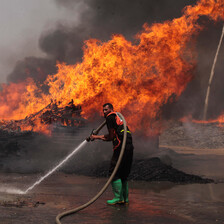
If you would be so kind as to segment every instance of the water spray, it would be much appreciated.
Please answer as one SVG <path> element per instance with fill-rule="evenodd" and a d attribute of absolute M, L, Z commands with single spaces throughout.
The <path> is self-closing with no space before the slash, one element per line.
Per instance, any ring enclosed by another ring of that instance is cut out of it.
<path fill-rule="evenodd" d="M 65 163 L 75 154 L 88 142 L 85 139 L 80 145 L 73 150 L 68 156 L 52 169 L 49 172 L 43 176 L 38 180 L 31 186 L 24 191 L 24 195 L 25 194 L 29 191 L 33 189 L 36 185 L 40 184 L 41 182 L 52 174 L 58 169 Z"/>
<path fill-rule="evenodd" d="M 52 174 L 61 167 L 74 155 L 82 148 L 84 147 L 87 142 L 91 140 L 90 137 L 93 133 L 95 135 L 99 133 L 99 131 L 103 128 L 106 123 L 106 121 L 104 121 L 97 129 L 93 129 L 89 137 L 81 143 L 67 156 L 53 168 L 47 173 L 43 176 L 38 179 L 38 180 L 25 190 L 21 190 L 13 188 L 0 188 L 0 192 L 3 192 L 11 194 L 25 194 L 32 190 L 34 187 L 38 185 L 44 180 Z"/>
<path fill-rule="evenodd" d="M 11 194 L 25 194 L 32 190 L 35 186 L 39 185 L 42 181 L 48 177 L 61 167 L 75 154 L 83 147 L 84 147 L 87 142 L 85 139 L 84 141 L 77 146 L 74 150 L 53 168 L 47 173 L 43 176 L 38 179 L 38 180 L 25 190 L 23 191 L 18 189 L 12 188 L 6 188 L 0 187 L 0 192 L 3 192 Z"/>
<path fill-rule="evenodd" d="M 61 167 L 74 155 L 84 146 L 85 146 L 86 142 L 91 140 L 90 137 L 92 134 L 97 135 L 102 128 L 103 128 L 106 123 L 106 121 L 104 121 L 97 129 L 93 129 L 89 137 L 78 145 L 73 151 L 60 162 L 56 166 L 43 176 L 38 179 L 38 180 L 25 190 L 23 191 L 18 189 L 12 188 L 13 189 L 9 188 L 0 188 L 0 192 L 3 192 L 11 194 L 25 194 L 32 190 L 33 188 L 39 184 L 48 177 Z"/>
<path fill-rule="evenodd" d="M 85 146 L 86 142 L 91 140 L 90 137 L 92 134 L 97 135 L 102 128 L 103 128 L 106 123 L 106 121 L 104 121 L 97 129 L 93 129 L 89 137 L 81 143 L 67 156 L 52 169 L 38 180 L 25 190 L 26 191 L 18 190 L 14 189 L 6 191 L 4 192 L 10 193 L 25 194 L 32 190 L 33 188 L 39 184 L 48 177 L 52 174 L 62 166 L 74 155 L 84 146 Z"/>
<path fill-rule="evenodd" d="M 37 185 L 41 183 L 41 182 L 52 174 L 62 166 L 75 154 L 83 147 L 84 147 L 87 142 L 91 140 L 90 137 L 93 134 L 97 135 L 99 131 L 103 128 L 106 123 L 106 121 L 104 121 L 97 129 L 93 129 L 89 137 L 85 140 L 78 146 L 66 157 L 52 169 L 46 174 L 40 178 L 32 185 L 24 191 L 20 191 L 19 190 L 20 194 L 25 194 L 29 192 L 31 190 Z"/>
<path fill-rule="evenodd" d="M 6 193 L 9 194 L 25 194 L 25 191 L 20 190 L 16 188 L 10 187 L 6 186 L 8 187 L 0 187 L 0 192 Z"/>

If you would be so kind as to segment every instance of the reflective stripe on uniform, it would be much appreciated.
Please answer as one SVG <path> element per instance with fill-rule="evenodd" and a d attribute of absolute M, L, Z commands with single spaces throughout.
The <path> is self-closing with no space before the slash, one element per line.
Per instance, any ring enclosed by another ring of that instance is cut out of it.
<path fill-rule="evenodd" d="M 120 131 L 120 132 L 124 132 L 124 129 Z M 131 132 L 129 131 L 126 132 L 131 134 Z"/>

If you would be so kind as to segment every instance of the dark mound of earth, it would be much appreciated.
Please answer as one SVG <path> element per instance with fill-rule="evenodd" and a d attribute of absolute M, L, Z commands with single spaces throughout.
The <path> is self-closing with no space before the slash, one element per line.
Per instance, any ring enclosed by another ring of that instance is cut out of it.
<path fill-rule="evenodd" d="M 129 176 L 130 181 L 131 180 L 152 181 L 168 181 L 178 183 L 210 183 L 214 182 L 213 180 L 200 177 L 200 176 L 195 175 L 187 174 L 161 162 L 160 158 L 154 157 L 156 158 L 143 159 L 134 161 L 132 166 L 132 170 Z M 95 177 L 108 177 L 108 172 L 109 160 L 108 162 L 106 161 L 97 166 L 91 166 L 83 168 L 79 168 L 75 169 L 75 173 L 77 174 Z"/>

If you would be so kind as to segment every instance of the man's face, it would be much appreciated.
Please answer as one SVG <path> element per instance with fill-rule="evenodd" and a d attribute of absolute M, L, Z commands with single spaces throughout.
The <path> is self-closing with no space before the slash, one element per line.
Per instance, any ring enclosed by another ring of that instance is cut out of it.
<path fill-rule="evenodd" d="M 107 104 L 104 108 L 103 106 L 103 111 L 105 119 L 107 115 L 113 111 L 112 108 L 111 110 Z"/>

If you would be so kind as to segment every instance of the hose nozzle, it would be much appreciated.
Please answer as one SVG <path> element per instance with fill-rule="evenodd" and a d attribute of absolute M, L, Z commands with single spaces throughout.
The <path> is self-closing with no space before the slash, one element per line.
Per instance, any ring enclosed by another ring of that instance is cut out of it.
<path fill-rule="evenodd" d="M 101 129 L 105 126 L 106 122 L 105 120 L 97 129 L 93 129 L 91 132 L 90 136 L 86 138 L 86 140 L 87 142 L 92 141 L 94 141 L 94 139 L 91 139 L 91 135 L 97 135 Z"/>
<path fill-rule="evenodd" d="M 87 142 L 94 141 L 94 139 L 91 139 L 91 135 L 93 135 L 95 134 L 95 130 L 94 128 L 91 132 L 91 134 L 90 133 L 89 137 L 86 138 L 86 140 Z"/>

